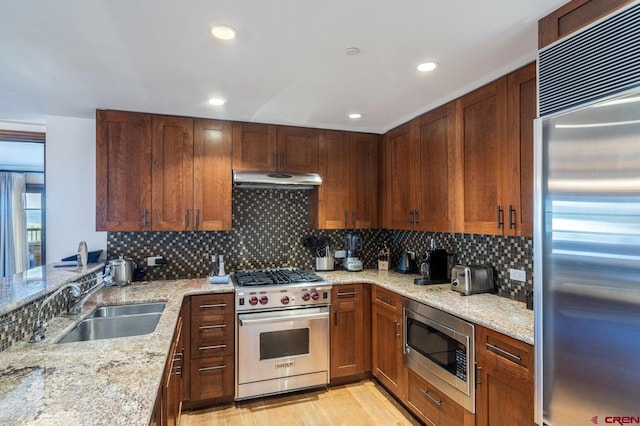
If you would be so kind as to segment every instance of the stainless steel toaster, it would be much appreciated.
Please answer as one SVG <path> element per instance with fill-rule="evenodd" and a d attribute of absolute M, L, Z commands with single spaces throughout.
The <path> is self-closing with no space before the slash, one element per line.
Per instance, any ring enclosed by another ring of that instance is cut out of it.
<path fill-rule="evenodd" d="M 494 283 L 493 268 L 489 266 L 477 265 L 457 265 L 452 268 L 451 277 L 451 289 L 460 292 L 464 295 L 468 295 L 480 293 L 490 292 L 494 291 Z"/>

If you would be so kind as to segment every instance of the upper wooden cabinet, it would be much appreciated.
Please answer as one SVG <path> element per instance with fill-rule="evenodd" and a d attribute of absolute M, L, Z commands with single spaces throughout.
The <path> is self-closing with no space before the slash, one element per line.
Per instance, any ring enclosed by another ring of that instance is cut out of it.
<path fill-rule="evenodd" d="M 232 142 L 231 124 L 227 122 L 114 111 L 97 111 L 97 180 L 96 222 L 98 230 L 123 231 L 155 230 L 160 231 L 205 230 L 231 230 L 231 207 L 232 187 L 231 164 Z"/>
<path fill-rule="evenodd" d="M 376 226 L 377 210 L 377 200 L 378 136 L 373 134 L 355 133 L 339 131 L 321 130 L 319 136 L 319 172 L 323 180 L 323 184 L 312 193 L 310 213 L 310 226 L 323 229 L 353 229 L 372 228 Z"/>
<path fill-rule="evenodd" d="M 540 20 L 538 24 L 538 43 L 540 49 L 566 36 L 620 8 L 631 3 L 635 0 L 572 0 Z"/>
<path fill-rule="evenodd" d="M 151 204 L 151 144 L 152 134 L 151 115 L 147 114 L 98 110 L 96 116 L 96 229 L 100 231 L 139 231 L 152 229 Z"/>
<path fill-rule="evenodd" d="M 384 185 L 385 190 L 383 210 L 384 226 L 393 229 L 415 229 L 415 205 L 416 201 L 414 197 L 416 182 L 412 173 L 413 153 L 412 145 L 415 145 L 417 129 L 415 119 L 388 132 L 384 137 L 383 148 L 385 163 Z"/>
<path fill-rule="evenodd" d="M 463 206 L 463 230 L 468 233 L 510 235 L 532 235 L 533 201 L 533 122 L 535 118 L 536 92 L 535 64 L 530 64 L 459 99 L 458 104 L 461 160 L 459 170 L 463 177 L 462 190 L 458 192 L 458 205 Z"/>
<path fill-rule="evenodd" d="M 280 126 L 252 123 L 233 123 L 233 168 L 238 170 L 251 171 L 313 172 L 318 172 L 318 130 L 308 128 Z"/>

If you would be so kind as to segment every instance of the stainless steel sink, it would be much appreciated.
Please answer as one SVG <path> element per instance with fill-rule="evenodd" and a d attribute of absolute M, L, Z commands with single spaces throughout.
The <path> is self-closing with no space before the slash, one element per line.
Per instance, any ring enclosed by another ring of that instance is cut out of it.
<path fill-rule="evenodd" d="M 165 303 L 160 302 L 156 303 L 143 303 L 133 304 L 117 305 L 103 306 L 98 308 L 91 313 L 87 318 L 92 318 L 111 317 L 127 315 L 137 315 L 151 313 L 162 313 L 165 307 Z"/>
<path fill-rule="evenodd" d="M 165 307 L 165 303 L 147 303 L 139 304 L 106 306 L 97 309 L 87 318 L 81 321 L 57 343 L 64 343 L 86 341 L 143 335 L 154 331 Z"/>

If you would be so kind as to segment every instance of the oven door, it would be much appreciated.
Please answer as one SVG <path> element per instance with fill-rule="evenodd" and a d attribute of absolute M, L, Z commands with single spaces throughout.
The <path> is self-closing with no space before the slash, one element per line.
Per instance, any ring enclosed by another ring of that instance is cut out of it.
<path fill-rule="evenodd" d="M 405 303 L 404 314 L 404 362 L 414 371 L 471 412 L 475 412 L 475 383 L 474 330 L 473 325 L 446 313 L 412 301 Z"/>
<path fill-rule="evenodd" d="M 328 372 L 329 364 L 329 307 L 320 307 L 238 314 L 237 337 L 237 375 L 238 385 L 255 382 L 319 372 Z"/>

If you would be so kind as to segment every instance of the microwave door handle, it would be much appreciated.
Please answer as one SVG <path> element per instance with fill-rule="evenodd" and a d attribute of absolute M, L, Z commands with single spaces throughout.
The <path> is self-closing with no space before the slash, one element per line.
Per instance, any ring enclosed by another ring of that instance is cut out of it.
<path fill-rule="evenodd" d="M 308 320 L 320 320 L 329 318 L 329 312 L 327 312 L 308 314 L 302 314 L 294 316 L 286 316 L 272 317 L 249 319 L 243 319 L 239 318 L 239 322 L 240 326 L 247 326 L 265 324 L 287 321 Z"/>

